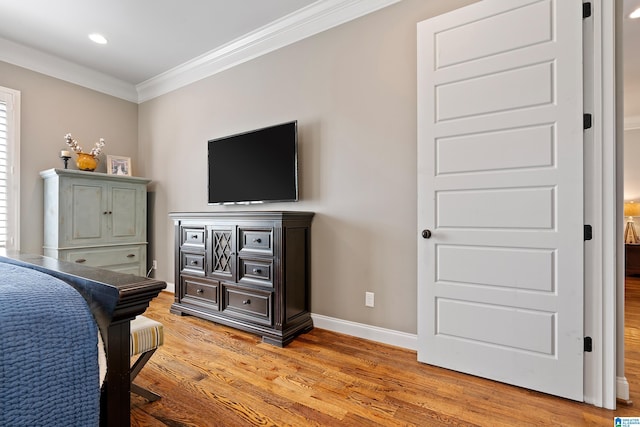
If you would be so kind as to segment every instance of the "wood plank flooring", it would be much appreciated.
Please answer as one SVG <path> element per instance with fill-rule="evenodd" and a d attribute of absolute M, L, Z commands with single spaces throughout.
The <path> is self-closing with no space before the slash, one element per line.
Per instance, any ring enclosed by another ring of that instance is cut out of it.
<path fill-rule="evenodd" d="M 256 336 L 192 317 L 181 317 L 168 313 L 174 295 L 163 292 L 151 305 L 145 315 L 164 323 L 165 342 L 138 376 L 137 383 L 164 396 L 159 401 L 151 403 L 132 394 L 131 426 L 205 427 L 210 426 L 423 426 L 457 425 L 468 426 L 517 426 L 540 425 L 569 426 L 612 426 L 614 416 L 640 416 L 640 278 L 627 278 L 626 374 L 631 386 L 631 398 L 638 406 L 619 406 L 616 412 L 417 363 L 415 352 L 323 330 L 318 328 L 299 337 L 284 349 L 265 344 Z"/>

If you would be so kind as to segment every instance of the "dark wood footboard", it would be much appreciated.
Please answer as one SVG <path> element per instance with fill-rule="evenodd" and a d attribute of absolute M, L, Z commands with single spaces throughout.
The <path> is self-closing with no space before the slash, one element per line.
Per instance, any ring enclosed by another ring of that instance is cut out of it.
<path fill-rule="evenodd" d="M 40 271 L 64 281 L 80 292 L 87 302 L 97 321 L 106 347 L 107 365 L 107 377 L 102 390 L 101 403 L 101 426 L 117 427 L 130 426 L 130 387 L 129 370 L 130 366 L 129 343 L 130 322 L 135 316 L 143 313 L 151 302 L 167 284 L 163 281 L 84 266 L 38 255 L 24 254 L 16 252 L 2 251 L 0 255 L 0 261 Z"/>

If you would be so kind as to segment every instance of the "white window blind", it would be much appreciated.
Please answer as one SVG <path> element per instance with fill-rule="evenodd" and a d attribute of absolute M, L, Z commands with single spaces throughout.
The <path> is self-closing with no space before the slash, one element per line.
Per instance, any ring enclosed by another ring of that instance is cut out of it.
<path fill-rule="evenodd" d="M 20 92 L 9 88 L 0 87 L 0 247 L 10 249 L 19 250 L 19 222 L 20 214 L 19 210 L 20 192 L 19 180 L 20 146 Z"/>
<path fill-rule="evenodd" d="M 7 103 L 3 101 L 0 104 L 0 247 L 7 247 L 8 228 L 7 205 L 8 180 L 7 171 L 7 154 L 8 134 L 7 130 L 8 126 L 7 107 Z"/>

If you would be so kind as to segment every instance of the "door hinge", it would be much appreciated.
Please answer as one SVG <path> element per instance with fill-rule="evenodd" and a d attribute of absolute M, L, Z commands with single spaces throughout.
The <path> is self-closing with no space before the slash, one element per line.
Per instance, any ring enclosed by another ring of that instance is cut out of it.
<path fill-rule="evenodd" d="M 592 7 L 591 2 L 587 2 L 583 3 L 583 9 L 582 13 L 583 19 L 590 17 L 591 17 L 592 13 Z"/>
<path fill-rule="evenodd" d="M 588 336 L 586 337 L 584 337 L 584 352 L 592 352 L 593 347 L 592 338 Z"/>
<path fill-rule="evenodd" d="M 586 225 L 585 223 L 584 228 L 584 240 L 586 241 L 588 240 L 592 240 L 593 236 L 592 231 L 592 226 L 590 225 Z"/>
<path fill-rule="evenodd" d="M 590 129 L 592 126 L 592 115 L 588 113 L 583 115 L 583 129 Z"/>

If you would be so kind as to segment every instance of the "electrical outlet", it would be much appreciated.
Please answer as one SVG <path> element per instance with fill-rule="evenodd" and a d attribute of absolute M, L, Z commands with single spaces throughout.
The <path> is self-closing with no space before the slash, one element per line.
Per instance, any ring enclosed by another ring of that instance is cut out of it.
<path fill-rule="evenodd" d="M 157 268 L 157 260 L 153 260 L 152 263 L 152 269 L 156 270 Z"/>
<path fill-rule="evenodd" d="M 370 307 L 374 307 L 374 293 L 372 292 L 365 292 L 365 306 Z"/>

